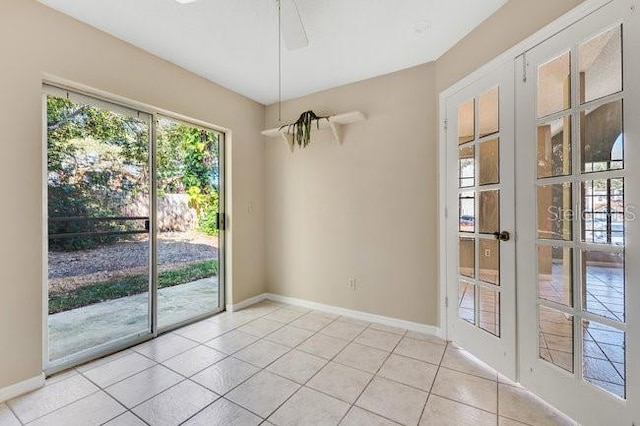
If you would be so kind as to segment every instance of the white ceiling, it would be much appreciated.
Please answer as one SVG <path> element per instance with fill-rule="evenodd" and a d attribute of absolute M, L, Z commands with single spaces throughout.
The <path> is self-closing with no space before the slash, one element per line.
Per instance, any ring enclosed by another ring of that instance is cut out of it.
<path fill-rule="evenodd" d="M 306 48 L 283 52 L 283 98 L 288 99 L 418 65 L 436 59 L 504 4 L 508 0 L 296 0 L 309 41 Z M 40 0 L 40 2 L 189 70 L 212 81 L 264 104 L 275 103 L 278 97 L 277 11 L 274 0 L 201 0 L 188 4 L 181 4 L 174 0 Z"/>

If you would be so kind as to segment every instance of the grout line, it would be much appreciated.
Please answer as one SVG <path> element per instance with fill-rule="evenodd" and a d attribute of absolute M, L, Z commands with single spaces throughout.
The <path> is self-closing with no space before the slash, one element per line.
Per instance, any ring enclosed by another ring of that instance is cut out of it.
<path fill-rule="evenodd" d="M 226 357 L 203 369 L 203 371 L 220 362 L 229 358 L 233 358 L 237 360 L 248 364 L 260 369 L 260 370 L 239 383 L 228 391 L 221 395 L 205 386 L 188 378 L 186 379 L 213 392 L 217 395 L 220 395 L 215 400 L 201 409 L 179 424 L 183 424 L 199 414 L 206 409 L 220 400 L 223 399 L 241 408 L 263 420 L 261 424 L 266 420 L 261 416 L 245 407 L 238 404 L 225 397 L 227 395 L 237 388 L 251 379 L 261 372 L 266 370 L 266 367 L 263 368 L 239 359 L 232 355 L 264 339 L 268 336 L 283 328 L 285 325 L 269 333 L 262 337 L 254 336 L 252 337 L 258 337 L 257 340 L 241 348 L 229 355 L 225 354 Z M 285 306 L 281 306 L 266 314 L 258 317 L 242 325 L 240 325 L 228 331 L 226 334 L 238 329 L 243 326 L 258 319 L 262 318 L 274 312 L 283 308 Z M 288 348 L 289 350 L 279 357 L 266 366 L 268 366 L 293 350 L 293 348 Z M 221 335 L 201 344 L 201 345 L 215 350 L 215 348 L 208 347 L 204 344 L 223 335 Z M 199 373 L 195 373 L 192 377 Z M 269 341 L 266 342 L 275 343 Z"/>
<path fill-rule="evenodd" d="M 536 426 L 524 421 L 520 420 L 507 416 L 502 416 L 498 415 L 498 420 L 501 418 L 503 418 L 517 422 L 527 426 Z M 573 419 L 569 419 L 572 421 L 573 421 Z"/>
<path fill-rule="evenodd" d="M 221 352 L 220 353 L 224 355 L 224 357 L 220 359 L 209 365 L 208 365 L 192 374 L 189 376 L 187 376 L 180 372 L 164 364 L 160 364 L 170 370 L 178 374 L 187 379 L 191 379 L 191 378 L 205 370 L 222 361 L 225 360 L 231 356 L 232 355 L 227 355 Z M 215 349 L 209 348 L 210 349 L 214 350 Z"/>
<path fill-rule="evenodd" d="M 133 409 L 138 407 L 143 404 L 160 395 L 186 381 L 191 381 L 188 379 L 183 378 L 183 379 L 168 387 L 159 392 L 140 402 L 132 406 L 132 407 L 128 409 L 133 412 Z M 115 400 L 116 398 L 112 396 Z"/>
<path fill-rule="evenodd" d="M 459 400 L 454 399 L 450 397 L 444 396 L 438 394 L 432 393 L 429 398 L 432 396 L 452 402 L 456 403 L 456 404 L 465 406 L 473 409 L 479 411 L 481 411 L 488 414 L 498 416 L 497 413 L 491 412 L 487 410 L 470 404 Z M 504 417 L 506 416 L 502 416 L 500 417 Z M 513 419 L 511 420 L 515 420 L 517 419 Z M 426 408 L 426 403 L 425 406 Z"/>
<path fill-rule="evenodd" d="M 7 403 L 9 401 L 5 401 L 4 404 L 9 410 L 13 415 L 15 419 L 17 419 L 21 426 L 25 424 L 17 415 L 11 406 Z"/>
<path fill-rule="evenodd" d="M 130 410 L 114 397 L 107 393 L 103 390 L 102 392 L 118 404 L 124 409 L 124 412 L 120 413 L 117 415 L 102 423 L 100 425 L 104 425 L 117 418 L 125 414 L 130 411 Z"/>
<path fill-rule="evenodd" d="M 232 403 L 237 406 L 246 410 L 247 411 L 251 412 L 250 411 L 239 405 L 234 403 L 231 401 L 227 399 L 222 396 L 218 396 L 215 400 L 208 404 L 207 404 L 202 408 L 193 414 L 183 421 L 179 423 L 181 426 L 204 411 L 214 404 L 218 402 L 223 399 L 228 402 Z M 250 412 L 253 414 L 256 414 L 254 413 Z M 261 418 L 260 416 L 257 417 Z"/>
<path fill-rule="evenodd" d="M 344 414 L 339 423 L 343 423 L 344 419 L 351 409 L 358 401 L 377 376 L 379 377 L 378 374 L 382 368 L 394 352 L 395 350 L 405 337 L 407 333 L 406 329 L 397 342 L 387 356 L 384 361 L 383 361 L 359 394 L 351 405 L 350 409 Z M 370 329 L 370 325 L 363 330 L 354 340 L 367 330 Z M 380 414 L 374 413 L 378 416 Z M 381 331 L 380 329 L 376 331 Z"/>
<path fill-rule="evenodd" d="M 261 415 L 242 405 L 230 399 L 225 396 L 224 396 L 220 398 L 219 398 L 231 403 L 256 416 L 260 419 L 262 419 L 261 423 L 265 423 L 263 422 L 266 421 L 266 418 Z M 232 391 L 229 391 L 226 395 Z"/>
<path fill-rule="evenodd" d="M 85 379 L 89 381 L 100 389 L 106 392 L 106 389 L 122 382 L 143 372 L 155 367 L 161 364 L 141 354 L 138 354 L 154 362 L 155 364 L 145 368 L 130 375 L 126 377 L 116 381 L 110 384 L 105 387 L 103 387 L 89 378 L 89 377 L 85 376 L 83 372 L 78 372 L 78 374 L 85 378 Z"/>
<path fill-rule="evenodd" d="M 25 423 L 16 415 L 16 417 L 19 421 L 23 425 L 31 423 L 43 418 L 49 415 L 59 411 L 71 405 L 88 397 L 103 391 L 100 388 L 97 390 L 89 393 L 75 400 L 56 408 L 56 409 L 49 411 L 44 414 L 34 418 Z"/>
<path fill-rule="evenodd" d="M 150 423 L 149 423 L 143 419 L 138 415 L 131 410 L 128 409 L 127 412 L 128 412 L 136 418 L 138 419 L 146 425 L 150 426 Z"/>
<path fill-rule="evenodd" d="M 312 388 L 307 388 L 307 384 L 315 377 L 334 359 L 353 341 L 363 332 L 366 330 L 366 326 L 351 340 L 330 359 L 327 359 L 323 357 L 318 357 L 327 361 L 321 368 L 302 384 L 297 383 L 290 379 L 286 379 L 300 386 L 287 398 L 266 417 L 265 420 L 275 413 L 300 391 L 301 389 L 305 388 L 320 392 Z M 332 319 L 327 325 L 316 331 L 310 336 L 299 344 L 296 348 L 303 344 L 310 339 L 318 334 L 322 334 L 319 332 L 335 322 L 341 317 L 337 317 Z M 326 395 L 336 399 L 342 401 L 334 396 L 321 392 Z M 311 354 L 302 350 L 301 352 L 307 353 L 311 355 L 318 356 L 317 354 Z M 278 376 L 278 377 L 282 377 L 270 371 L 269 372 Z M 351 409 L 352 404 L 345 414 Z M 290 350 L 296 349 L 294 347 Z M 337 339 L 343 341 L 343 339 Z"/>
<path fill-rule="evenodd" d="M 428 392 L 427 399 L 426 399 L 421 412 L 419 420 L 420 423 L 420 421 L 424 415 L 425 409 L 426 411 L 426 406 L 432 394 L 435 383 L 438 377 L 439 372 L 442 365 L 442 362 L 446 353 L 449 348 L 449 344 L 448 341 L 443 352 L 435 374 L 430 388 Z"/>
<path fill-rule="evenodd" d="M 300 384 L 290 379 L 284 378 L 300 386 L 287 398 L 265 417 L 265 421 L 283 406 L 292 398 L 303 388 L 305 388 L 307 383 L 311 380 L 330 363 L 333 358 L 334 358 L 346 348 L 350 342 L 348 342 L 334 357 L 330 359 L 314 374 L 307 381 L 302 384 Z M 324 329 L 330 325 L 336 322 L 339 317 L 337 317 L 332 319 L 329 323 L 320 329 L 316 331 L 310 336 L 295 347 L 298 347 L 303 344 L 310 339 L 320 333 L 320 331 Z M 267 372 L 282 377 L 270 371 Z M 318 357 L 324 360 L 327 358 L 322 357 Z M 308 353 L 311 355 L 318 356 L 318 355 Z M 291 348 L 290 352 L 296 348 Z M 332 337 L 331 335 L 327 337 Z M 301 351 L 307 353 L 309 352 Z M 308 313 L 304 315 L 308 315 Z"/>

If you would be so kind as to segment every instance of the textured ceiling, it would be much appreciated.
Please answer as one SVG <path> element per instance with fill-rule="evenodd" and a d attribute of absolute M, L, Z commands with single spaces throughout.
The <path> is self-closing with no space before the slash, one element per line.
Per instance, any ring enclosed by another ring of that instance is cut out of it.
<path fill-rule="evenodd" d="M 283 98 L 288 99 L 403 69 L 437 59 L 508 0 L 296 0 L 309 42 L 306 48 L 283 52 Z M 173 0 L 40 0 L 40 2 L 187 69 L 212 81 L 264 104 L 275 103 L 278 98 L 278 65 L 277 12 L 274 0 L 199 0 L 193 3 L 181 4 Z"/>

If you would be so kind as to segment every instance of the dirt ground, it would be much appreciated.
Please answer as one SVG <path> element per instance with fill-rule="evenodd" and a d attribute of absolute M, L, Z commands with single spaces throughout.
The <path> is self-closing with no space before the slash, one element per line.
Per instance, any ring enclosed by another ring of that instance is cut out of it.
<path fill-rule="evenodd" d="M 50 252 L 48 264 L 49 270 L 49 289 L 68 290 L 86 283 L 123 276 L 146 272 L 149 265 L 149 241 L 145 240 L 125 241 L 94 249 L 69 252 Z M 158 238 L 158 264 L 161 271 L 178 265 L 217 258 L 218 254 L 218 237 L 210 237 L 198 232 L 193 231 L 181 233 L 161 233 Z"/>

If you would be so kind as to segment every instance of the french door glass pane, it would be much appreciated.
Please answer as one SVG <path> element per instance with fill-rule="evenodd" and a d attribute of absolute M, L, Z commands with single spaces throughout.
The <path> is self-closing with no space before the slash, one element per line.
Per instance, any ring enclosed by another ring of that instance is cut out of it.
<path fill-rule="evenodd" d="M 459 271 L 460 275 L 465 276 L 471 278 L 475 277 L 475 238 L 460 238 L 459 251 Z"/>
<path fill-rule="evenodd" d="M 590 243 L 603 244 L 609 244 L 623 247 L 625 241 L 624 226 L 624 179 L 619 177 L 614 179 L 602 179 L 583 182 L 582 187 L 583 213 L 582 230 L 583 240 Z"/>
<path fill-rule="evenodd" d="M 460 318 L 472 324 L 475 324 L 475 285 L 465 281 L 460 281 L 459 284 L 458 313 Z"/>
<path fill-rule="evenodd" d="M 571 120 L 571 116 L 567 116 L 542 124 L 538 126 L 537 165 L 537 177 L 542 178 L 571 175 L 572 171 Z"/>
<path fill-rule="evenodd" d="M 466 232 L 471 233 L 475 232 L 475 192 L 464 192 L 459 195 L 459 228 L 460 232 Z"/>
<path fill-rule="evenodd" d="M 568 247 L 545 245 L 539 244 L 537 265 L 538 271 L 538 292 L 539 298 L 572 307 L 573 305 L 573 249 Z"/>
<path fill-rule="evenodd" d="M 479 251 L 478 255 L 479 259 L 479 278 L 484 282 L 496 285 L 500 285 L 500 244 L 498 240 L 492 239 L 479 239 Z"/>
<path fill-rule="evenodd" d="M 583 299 L 583 305 L 586 311 L 621 322 L 625 322 L 625 288 L 624 265 L 624 257 L 622 253 L 616 253 L 601 251 L 582 251 Z"/>
<path fill-rule="evenodd" d="M 220 133 L 167 118 L 160 118 L 157 128 L 157 223 L 158 237 L 157 242 L 158 264 L 158 323 L 161 328 L 209 313 L 219 308 L 219 266 L 217 216 L 219 212 L 219 186 L 220 182 L 219 159 Z"/>
<path fill-rule="evenodd" d="M 499 132 L 499 87 L 495 87 L 480 95 L 478 99 L 479 109 L 479 119 L 480 133 L 479 137 L 482 138 L 495 133 Z"/>
<path fill-rule="evenodd" d="M 459 188 L 473 187 L 475 184 L 475 147 L 472 145 L 466 145 L 459 148 Z"/>
<path fill-rule="evenodd" d="M 582 324 L 583 334 L 583 375 L 585 380 L 622 398 L 626 397 L 626 359 L 625 352 L 626 336 L 624 332 L 609 326 L 592 321 L 583 320 Z"/>
<path fill-rule="evenodd" d="M 581 148 L 582 172 L 597 172 L 624 168 L 624 146 L 623 123 L 623 100 L 619 100 L 592 108 L 588 108 L 580 114 L 581 128 Z"/>
<path fill-rule="evenodd" d="M 471 100 L 461 105 L 458 110 L 458 143 L 461 144 L 475 140 L 475 106 L 474 99 Z"/>
<path fill-rule="evenodd" d="M 564 183 L 562 184 L 556 184 L 539 186 L 537 192 L 538 216 L 538 238 L 542 239 L 561 240 L 571 240 L 573 235 L 572 228 L 572 192 L 570 183 Z"/>
<path fill-rule="evenodd" d="M 571 53 L 567 52 L 540 66 L 538 70 L 537 113 L 538 119 L 565 110 L 571 107 Z"/>
<path fill-rule="evenodd" d="M 500 338 L 500 295 L 499 291 L 479 286 L 477 286 L 479 293 L 479 315 L 478 324 L 480 328 Z"/>
<path fill-rule="evenodd" d="M 579 62 L 581 102 L 585 103 L 622 91 L 622 26 L 618 26 L 593 38 L 579 47 Z"/>
<path fill-rule="evenodd" d="M 46 100 L 47 128 L 48 269 L 48 354 L 50 363 L 127 338 L 133 338 L 150 333 L 149 272 L 150 267 L 149 202 L 150 175 L 149 160 L 150 122 L 115 106 L 111 110 L 105 102 L 67 95 L 63 97 L 49 95 Z"/>
<path fill-rule="evenodd" d="M 499 151 L 500 147 L 500 140 L 498 138 L 479 143 L 479 185 L 483 185 L 496 184 L 500 183 Z"/>
<path fill-rule="evenodd" d="M 490 190 L 488 191 L 483 191 L 479 192 L 479 232 L 483 234 L 492 234 L 499 232 L 500 226 L 500 190 Z"/>
<path fill-rule="evenodd" d="M 563 312 L 542 306 L 539 309 L 539 357 L 571 373 L 574 371 L 574 347 L 573 316 Z"/>

